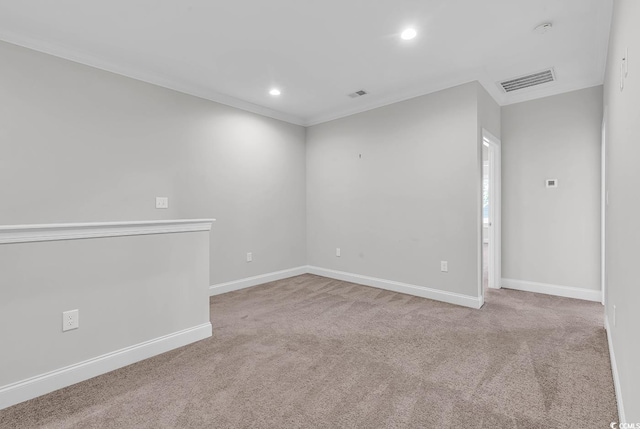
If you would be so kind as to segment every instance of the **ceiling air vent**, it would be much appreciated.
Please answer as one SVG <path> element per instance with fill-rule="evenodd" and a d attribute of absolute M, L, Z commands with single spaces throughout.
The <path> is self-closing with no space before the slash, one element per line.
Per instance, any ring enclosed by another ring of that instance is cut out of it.
<path fill-rule="evenodd" d="M 531 87 L 555 81 L 555 75 L 553 69 L 549 69 L 524 76 L 503 81 L 499 83 L 500 87 L 507 93 Z"/>
<path fill-rule="evenodd" d="M 353 93 L 347 95 L 351 98 L 355 98 L 363 96 L 369 94 L 364 90 L 360 90 Z"/>

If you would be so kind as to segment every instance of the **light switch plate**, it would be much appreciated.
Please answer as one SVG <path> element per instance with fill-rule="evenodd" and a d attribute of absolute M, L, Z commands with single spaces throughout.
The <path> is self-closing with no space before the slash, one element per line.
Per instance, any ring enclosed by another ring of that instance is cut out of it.
<path fill-rule="evenodd" d="M 168 197 L 156 197 L 156 209 L 168 209 L 169 204 L 168 199 Z"/>

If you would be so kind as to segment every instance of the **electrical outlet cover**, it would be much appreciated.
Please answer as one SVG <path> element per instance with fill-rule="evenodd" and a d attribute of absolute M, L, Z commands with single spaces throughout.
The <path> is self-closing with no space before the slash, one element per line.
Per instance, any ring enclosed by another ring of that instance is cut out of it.
<path fill-rule="evenodd" d="M 62 328 L 63 332 L 66 331 L 76 329 L 79 327 L 79 310 L 75 309 L 77 310 L 72 310 L 63 312 L 62 323 Z"/>

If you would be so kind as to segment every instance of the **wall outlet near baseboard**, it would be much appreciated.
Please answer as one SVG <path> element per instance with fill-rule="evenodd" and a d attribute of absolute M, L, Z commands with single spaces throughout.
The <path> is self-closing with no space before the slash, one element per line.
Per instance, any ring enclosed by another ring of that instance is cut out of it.
<path fill-rule="evenodd" d="M 74 310 L 66 311 L 62 313 L 62 328 L 63 332 L 66 331 L 75 329 L 79 328 L 79 309 Z"/>
<path fill-rule="evenodd" d="M 441 261 L 441 265 L 440 266 L 441 272 L 448 272 L 448 261 Z"/>
<path fill-rule="evenodd" d="M 340 248 L 336 248 L 336 257 L 341 257 L 341 250 Z"/>
<path fill-rule="evenodd" d="M 252 262 L 253 258 L 252 257 L 252 252 L 248 252 L 246 255 L 246 261 L 248 262 Z"/>

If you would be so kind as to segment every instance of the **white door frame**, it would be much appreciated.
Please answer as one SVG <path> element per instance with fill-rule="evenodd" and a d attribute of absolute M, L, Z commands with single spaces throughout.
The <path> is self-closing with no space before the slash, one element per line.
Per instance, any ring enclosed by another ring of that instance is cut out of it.
<path fill-rule="evenodd" d="M 606 207 L 608 203 L 606 184 L 606 144 L 607 122 L 607 116 L 608 110 L 605 106 L 603 117 L 602 126 L 601 159 L 601 292 L 602 296 L 601 301 L 604 306 L 606 303 Z"/>
<path fill-rule="evenodd" d="M 490 185 L 489 190 L 489 238 L 488 261 L 488 287 L 500 290 L 502 281 L 501 268 L 501 143 L 499 139 L 483 128 L 482 133 L 483 144 L 487 145 L 489 149 L 489 181 Z"/>

